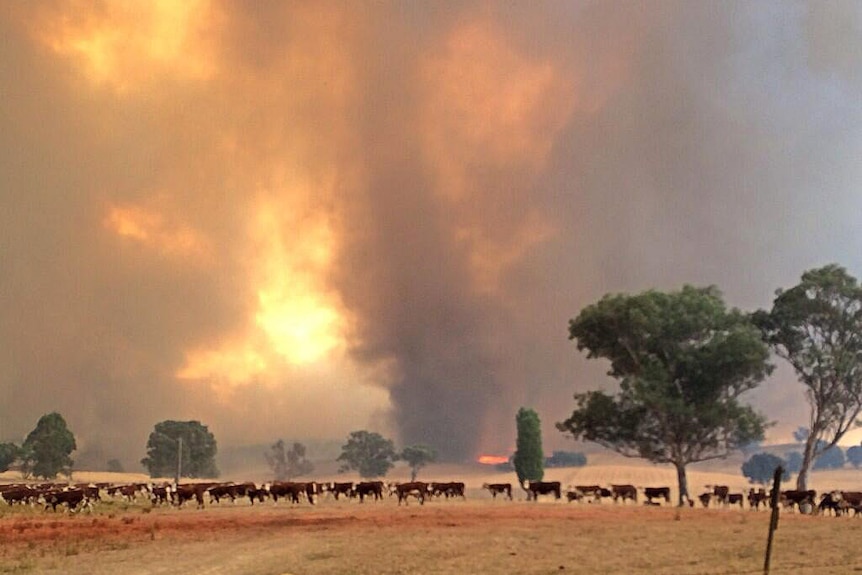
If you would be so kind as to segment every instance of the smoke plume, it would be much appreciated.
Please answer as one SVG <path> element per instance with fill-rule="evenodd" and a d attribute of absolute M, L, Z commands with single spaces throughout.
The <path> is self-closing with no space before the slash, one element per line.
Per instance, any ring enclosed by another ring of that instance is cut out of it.
<path fill-rule="evenodd" d="M 338 439 L 363 427 L 395 436 L 399 445 L 427 442 L 452 461 L 509 451 L 514 443 L 514 414 L 520 406 L 534 406 L 544 421 L 547 446 L 565 445 L 551 427 L 573 409 L 572 392 L 609 384 L 601 366 L 583 361 L 567 338 L 567 321 L 604 293 L 676 288 L 683 283 L 719 285 L 730 304 L 747 309 L 769 305 L 774 289 L 793 285 L 803 270 L 835 261 L 861 274 L 858 180 L 862 135 L 860 8 L 856 3 L 551 3 L 527 6 L 464 1 L 426 4 L 235 2 L 200 0 L 182 3 L 68 2 L 8 3 L 0 7 L 0 303 L 0 391 L 0 440 L 20 441 L 44 412 L 60 411 L 76 434 L 83 459 L 119 458 L 129 467 L 141 457 L 152 425 L 164 419 L 199 419 L 208 425 L 223 446 L 297 438 Z M 753 398 L 777 425 L 774 439 L 804 423 L 804 398 L 790 371 L 781 369 Z"/>

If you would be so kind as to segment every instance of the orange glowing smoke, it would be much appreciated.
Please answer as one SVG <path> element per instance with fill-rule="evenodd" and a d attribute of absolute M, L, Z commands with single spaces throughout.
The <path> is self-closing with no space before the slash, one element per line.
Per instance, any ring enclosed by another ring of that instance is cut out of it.
<path fill-rule="evenodd" d="M 478 463 L 482 464 L 491 465 L 496 465 L 506 463 L 510 460 L 508 456 L 482 455 L 481 455 L 477 459 Z"/>

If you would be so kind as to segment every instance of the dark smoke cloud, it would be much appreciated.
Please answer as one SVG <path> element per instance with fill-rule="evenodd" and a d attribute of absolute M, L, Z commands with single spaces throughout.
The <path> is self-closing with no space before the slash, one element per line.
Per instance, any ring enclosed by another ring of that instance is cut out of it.
<path fill-rule="evenodd" d="M 853 2 L 803 4 L 583 3 L 521 7 L 467 3 L 367 5 L 203 2 L 185 23 L 187 45 L 152 55 L 132 32 L 150 21 L 110 3 L 93 12 L 63 4 L 8 5 L 0 9 L 0 273 L 0 391 L 0 440 L 21 440 L 45 411 L 58 410 L 67 417 L 84 450 L 131 464 L 142 456 L 147 433 L 162 419 L 194 418 L 206 422 L 225 446 L 294 437 L 341 438 L 352 429 L 373 428 L 397 435 L 401 443 L 429 442 L 453 460 L 512 448 L 515 411 L 523 404 L 539 409 L 548 446 L 566 445 L 550 425 L 568 415 L 573 391 L 609 384 L 602 366 L 583 361 L 566 335 L 567 320 L 603 293 L 717 283 L 731 304 L 748 309 L 769 304 L 774 288 L 793 285 L 803 270 L 836 260 L 860 276 L 857 176 L 862 132 L 860 10 Z M 284 360 L 255 323 L 261 288 L 280 266 L 290 270 L 279 286 L 318 294 L 343 316 L 342 345 L 330 360 L 302 366 Z M 753 398 L 778 423 L 771 436 L 779 441 L 804 422 L 805 402 L 790 370 L 781 369 Z M 254 349 L 266 366 L 237 381 L 213 372 L 178 378 L 193 351 L 242 348 Z M 83 36 L 106 25 L 129 33 L 116 43 L 104 71 L 60 41 L 69 30 Z M 147 239 L 111 228 L 126 214 L 146 214 Z M 331 264 L 320 268 L 311 254 L 322 229 L 334 239 Z M 260 205 L 269 205 L 270 228 L 260 224 Z M 266 260 L 273 245 L 283 246 L 280 259 Z"/>

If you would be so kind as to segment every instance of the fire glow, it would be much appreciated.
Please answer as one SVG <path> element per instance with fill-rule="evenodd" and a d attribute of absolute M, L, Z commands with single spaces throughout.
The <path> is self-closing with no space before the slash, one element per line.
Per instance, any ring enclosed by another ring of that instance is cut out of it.
<path fill-rule="evenodd" d="M 477 459 L 477 463 L 488 465 L 496 465 L 506 463 L 509 461 L 509 457 L 505 456 L 485 455 L 480 455 Z"/>

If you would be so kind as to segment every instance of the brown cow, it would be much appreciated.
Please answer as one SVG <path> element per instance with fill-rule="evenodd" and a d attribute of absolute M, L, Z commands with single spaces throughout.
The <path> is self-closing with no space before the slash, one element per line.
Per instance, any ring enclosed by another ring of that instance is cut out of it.
<path fill-rule="evenodd" d="M 44 495 L 46 511 L 50 506 L 56 512 L 57 505 L 66 505 L 70 512 L 75 510 L 79 504 L 83 503 L 82 508 L 86 508 L 90 507 L 90 502 L 83 489 L 75 488 L 62 491 L 50 491 Z"/>
<path fill-rule="evenodd" d="M 611 491 L 614 502 L 617 502 L 621 498 L 624 504 L 627 498 L 637 503 L 637 490 L 635 486 L 626 484 L 620 485 L 611 484 Z"/>
<path fill-rule="evenodd" d="M 583 496 L 591 496 L 594 501 L 600 501 L 602 497 L 608 490 L 605 489 L 598 485 L 575 485 L 574 490 L 578 492 Z"/>
<path fill-rule="evenodd" d="M 845 513 L 849 514 L 849 510 L 853 509 L 855 516 L 862 514 L 862 492 L 846 491 L 840 492 L 842 508 L 843 508 Z"/>
<path fill-rule="evenodd" d="M 305 495 L 310 504 L 314 505 L 314 496 L 316 489 L 316 484 L 312 482 L 306 483 L 302 482 L 274 482 L 270 486 L 268 491 L 274 502 L 277 502 L 279 497 L 288 498 L 295 504 L 300 503 L 300 495 Z"/>
<path fill-rule="evenodd" d="M 214 483 L 193 483 L 189 484 L 183 484 L 177 485 L 173 491 L 172 495 L 173 503 L 180 508 L 186 502 L 194 498 L 197 503 L 197 507 L 201 510 L 204 506 L 204 495 L 209 489 L 218 484 Z"/>
<path fill-rule="evenodd" d="M 482 489 L 488 489 L 494 499 L 495 499 L 498 494 L 507 496 L 509 500 L 512 500 L 512 489 L 510 483 L 495 483 L 491 484 L 485 483 L 482 485 Z"/>
<path fill-rule="evenodd" d="M 398 498 L 398 505 L 400 506 L 402 501 L 408 506 L 408 497 L 412 496 L 417 498 L 422 506 L 424 503 L 425 497 L 428 493 L 428 485 L 423 482 L 409 482 L 407 483 L 400 483 L 394 485 L 395 492 Z"/>
<path fill-rule="evenodd" d="M 443 496 L 447 499 L 451 497 L 460 497 L 466 500 L 465 491 L 465 484 L 462 482 L 433 482 L 429 484 L 429 491 L 431 495 L 438 497 Z"/>
<path fill-rule="evenodd" d="M 0 497 L 10 505 L 17 504 L 28 504 L 33 502 L 40 496 L 40 491 L 26 486 L 23 485 L 19 486 L 10 486 L 10 488 L 0 491 Z"/>
<path fill-rule="evenodd" d="M 815 507 L 815 500 L 818 493 L 814 490 L 808 490 L 804 491 L 798 490 L 788 490 L 780 493 L 779 498 L 779 502 L 786 508 L 791 510 L 795 507 L 802 511 L 802 505 L 810 505 L 813 511 Z"/>

